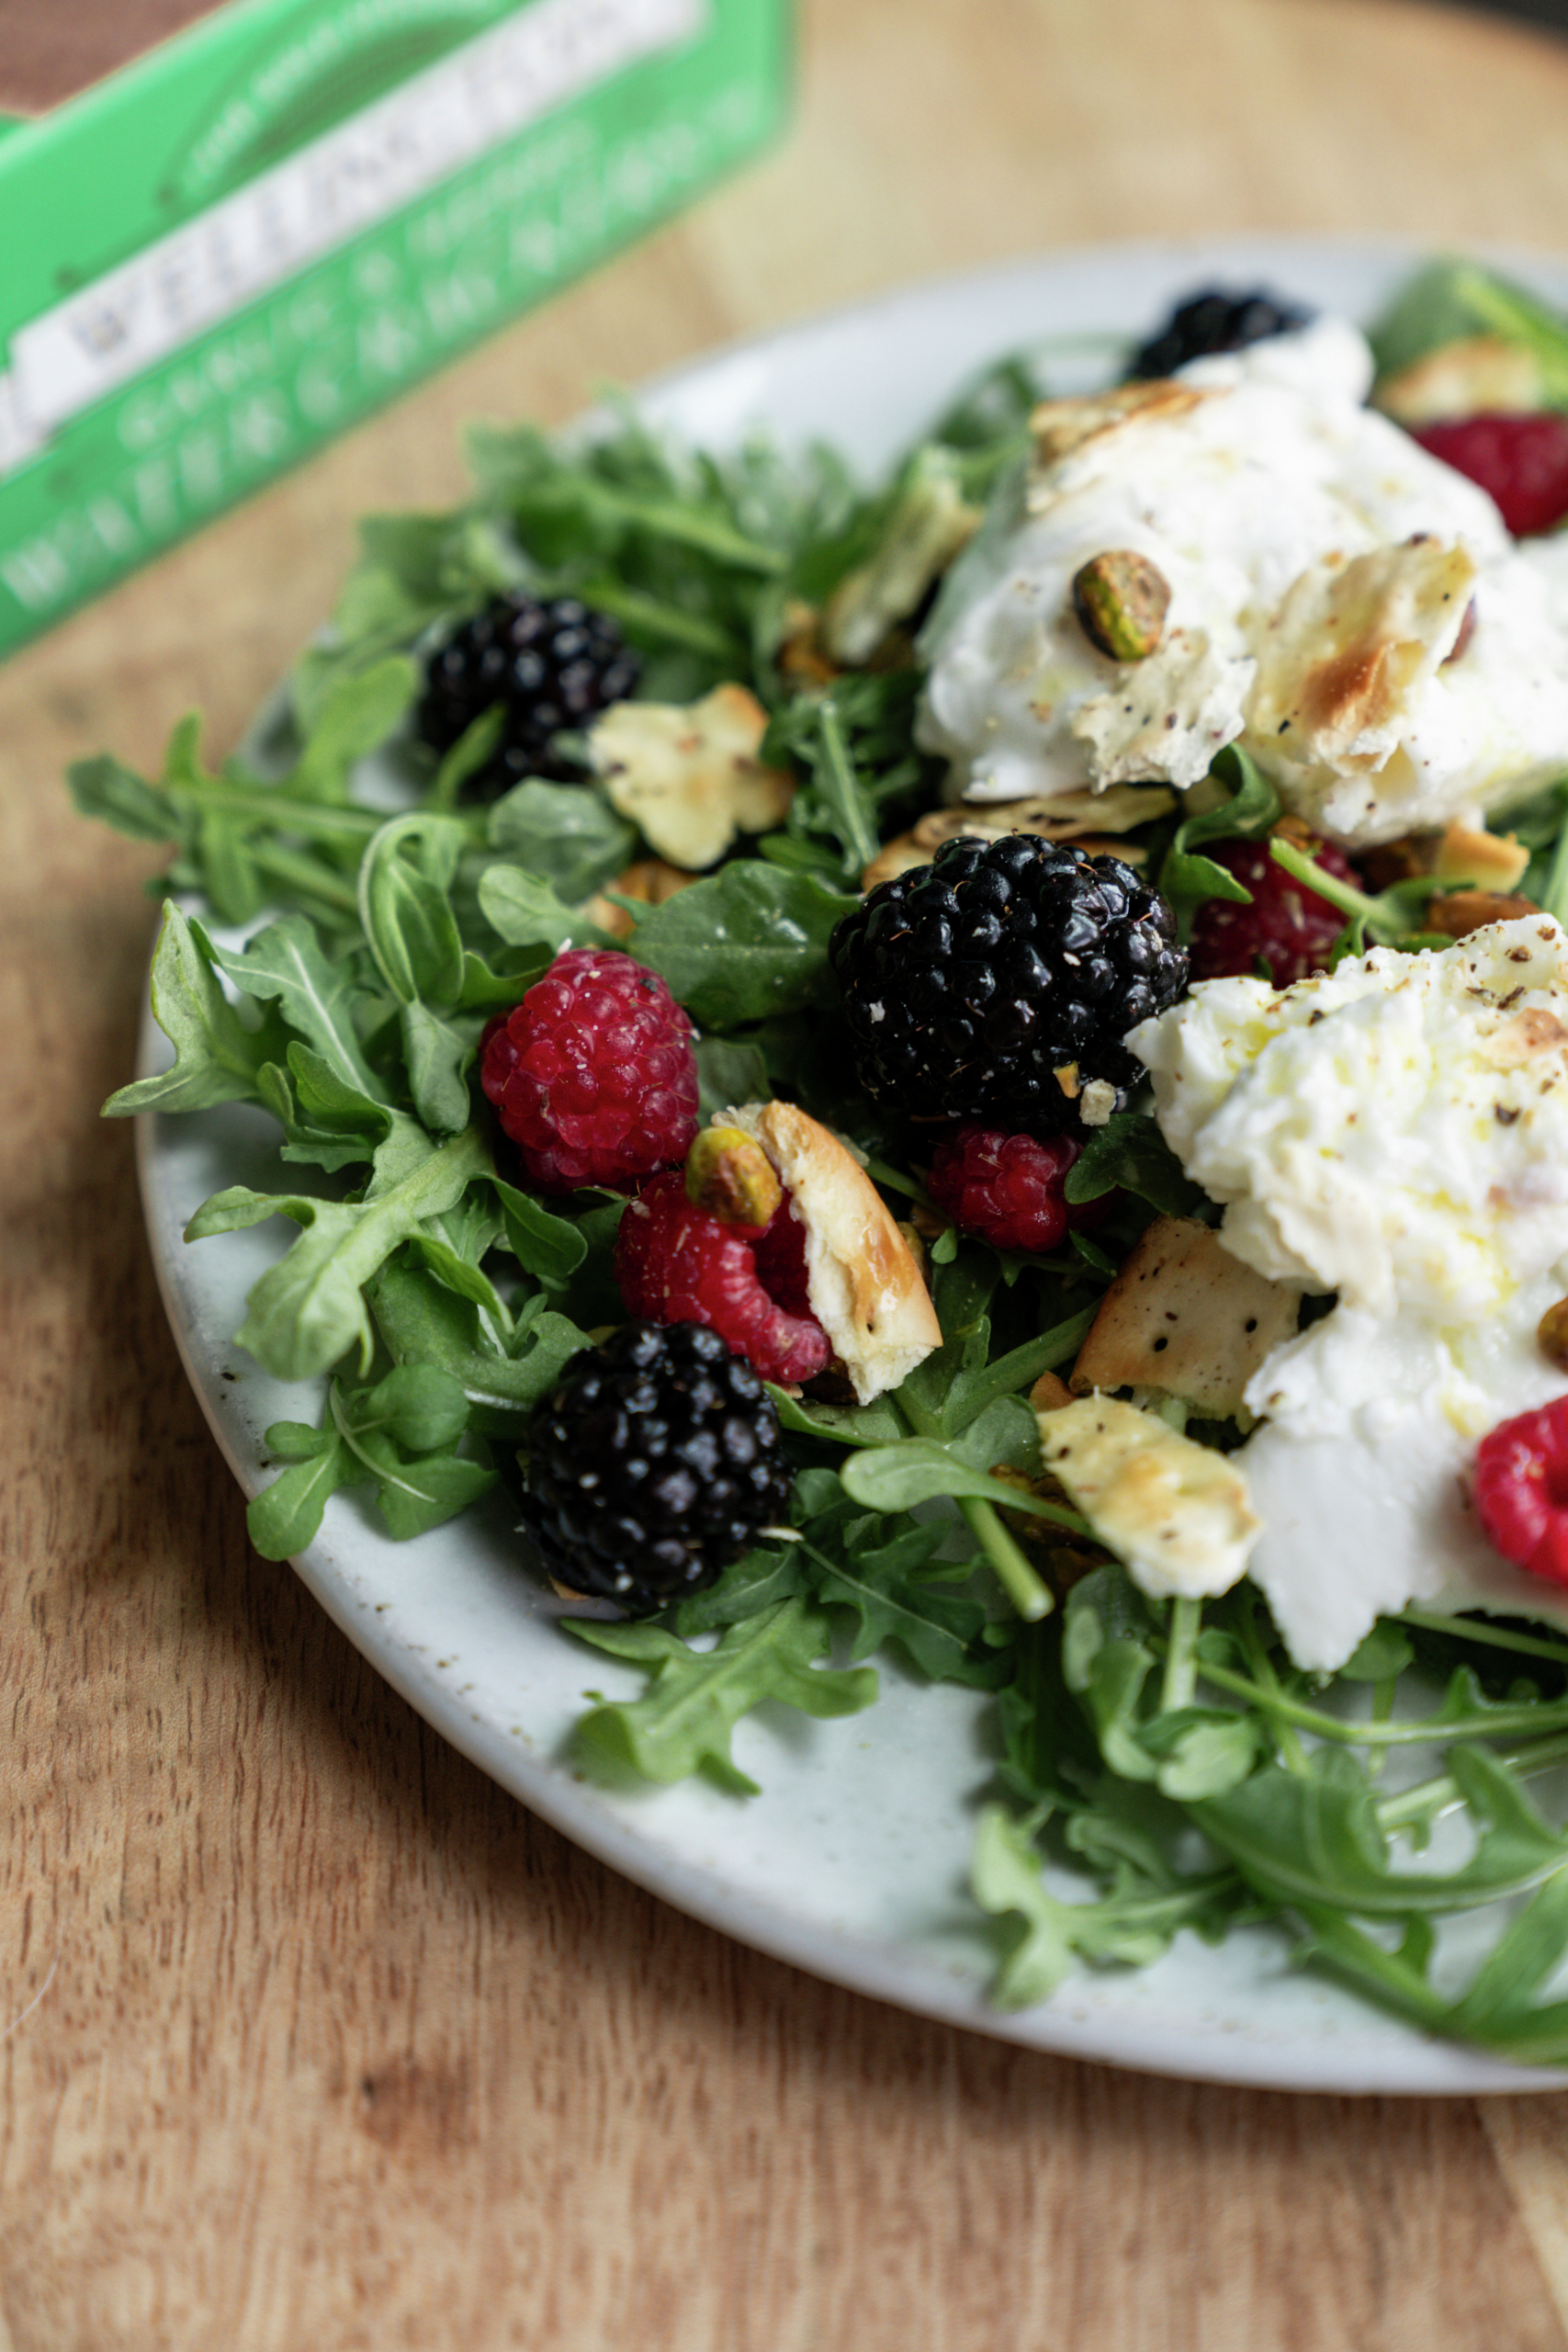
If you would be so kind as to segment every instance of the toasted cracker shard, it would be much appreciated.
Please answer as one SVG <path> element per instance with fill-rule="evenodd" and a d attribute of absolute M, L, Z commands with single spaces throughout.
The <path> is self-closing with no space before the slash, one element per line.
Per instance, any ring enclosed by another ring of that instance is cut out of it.
<path fill-rule="evenodd" d="M 921 817 L 910 831 L 888 842 L 863 871 L 861 887 L 867 891 L 899 874 L 933 862 L 939 849 L 949 840 L 964 837 L 992 842 L 1021 831 L 1053 842 L 1076 842 L 1089 854 L 1112 854 L 1137 866 L 1147 855 L 1143 846 L 1118 838 L 1131 828 L 1168 813 L 1176 804 L 1176 795 L 1163 786 L 1113 786 L 1100 794 L 1087 787 L 1047 798 L 1011 801 L 987 811 L 968 804 L 933 810 Z"/>
<path fill-rule="evenodd" d="M 1070 1385 L 1077 1396 L 1127 1386 L 1157 1388 L 1185 1400 L 1203 1414 L 1224 1419 L 1240 1411 L 1247 1385 L 1267 1355 L 1296 1329 L 1301 1293 L 1290 1284 L 1268 1279 L 1233 1256 L 1213 1229 L 1192 1219 L 1160 1216 L 1146 1227 L 1107 1291 L 1075 1364 Z"/>
<path fill-rule="evenodd" d="M 1213 392 L 1167 379 L 1132 381 L 1097 394 L 1043 401 L 1034 407 L 1030 421 L 1035 478 L 1031 487 L 1030 504 L 1036 507 L 1034 490 L 1040 477 L 1087 446 L 1115 433 L 1178 421 L 1214 396 Z"/>
<path fill-rule="evenodd" d="M 1477 574 L 1474 560 L 1464 547 L 1418 536 L 1398 546 L 1382 548 L 1347 561 L 1331 557 L 1306 567 L 1288 591 L 1261 646 L 1247 723 L 1257 737 L 1279 740 L 1278 752 L 1292 767 L 1346 775 L 1384 767 L 1397 745 L 1420 691 L 1456 644 Z"/>
<path fill-rule="evenodd" d="M 1241 1577 L 1263 1524 L 1252 1506 L 1247 1477 L 1234 1460 L 1180 1435 L 1155 1416 L 1116 1399 L 1097 1396 L 1038 1416 L 1043 1463 L 1060 1483 L 1101 1543 L 1122 1559 L 1140 1589 L 1156 1597 L 1204 1597 L 1224 1592 Z"/>
<path fill-rule="evenodd" d="M 722 1123 L 739 1127 L 761 1145 L 793 1199 L 793 1212 L 805 1228 L 808 1301 L 863 1405 L 894 1386 L 942 1342 L 941 1326 L 908 1244 L 870 1180 L 842 1144 L 798 1106 L 776 1101 L 726 1112 Z"/>
<path fill-rule="evenodd" d="M 1548 404 L 1539 357 L 1534 352 L 1500 335 L 1483 334 L 1451 341 L 1378 382 L 1373 404 L 1409 428 L 1488 411 L 1529 412 Z"/>
<path fill-rule="evenodd" d="M 757 757 L 768 720 L 766 711 L 748 688 L 730 682 L 688 707 L 633 702 L 615 703 L 593 725 L 587 739 L 590 757 L 614 807 L 637 825 L 659 856 L 691 871 L 716 864 L 740 832 L 761 832 L 779 825 L 788 812 L 795 786 L 789 775 L 763 764 Z"/>

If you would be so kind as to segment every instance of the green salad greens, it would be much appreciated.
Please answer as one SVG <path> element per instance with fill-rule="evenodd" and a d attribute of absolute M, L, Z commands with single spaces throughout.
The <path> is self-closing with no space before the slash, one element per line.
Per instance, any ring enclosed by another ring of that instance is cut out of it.
<path fill-rule="evenodd" d="M 1108 1202 L 1104 1221 L 1045 1258 L 1004 1254 L 935 1216 L 908 1139 L 856 1087 L 844 1049 L 827 947 L 878 849 L 941 801 L 942 767 L 915 739 L 920 670 L 908 612 L 883 612 L 935 499 L 978 506 L 1020 467 L 1038 373 L 1010 358 L 971 389 L 882 486 L 867 491 L 829 451 L 671 451 L 626 407 L 584 435 L 487 429 L 472 441 L 473 496 L 454 514 L 374 518 L 333 618 L 243 752 L 210 768 L 195 716 L 176 726 L 156 777 L 100 755 L 72 771 L 79 808 L 142 841 L 169 845 L 151 995 L 173 1062 L 112 1098 L 113 1114 L 254 1103 L 276 1121 L 279 1189 L 225 1188 L 192 1218 L 192 1242 L 281 1216 L 299 1231 L 250 1295 L 237 1340 L 270 1374 L 321 1384 L 321 1419 L 266 1433 L 276 1475 L 249 1510 L 254 1544 L 269 1559 L 304 1550 L 340 1490 L 367 1491 L 390 1538 L 414 1537 L 523 1477 L 530 1417 L 575 1353 L 624 1314 L 610 1268 L 619 1195 L 533 1196 L 501 1153 L 474 1068 L 485 1023 L 518 1001 L 563 945 L 618 944 L 663 978 L 697 1025 L 703 1113 L 775 1096 L 796 1100 L 853 1146 L 895 1211 L 923 1229 L 943 1344 L 894 1391 L 862 1406 L 773 1392 L 795 1473 L 793 1538 L 763 1541 L 709 1589 L 646 1622 L 574 1621 L 564 1633 L 643 1669 L 645 1694 L 585 1714 L 577 1755 L 665 1781 L 699 1772 L 744 1799 L 732 1727 L 764 1700 L 833 1717 L 874 1702 L 877 1657 L 988 1695 L 1000 1760 L 976 1826 L 973 1894 L 995 1923 L 998 2004 L 1043 2002 L 1075 1965 L 1146 1964 L 1184 1928 L 1213 1939 L 1247 1925 L 1424 2029 L 1516 2059 L 1568 2064 L 1568 2000 L 1551 1990 L 1568 1939 L 1568 1842 L 1531 1791 L 1568 1760 L 1568 1642 L 1526 1625 L 1411 1613 L 1382 1623 L 1331 1681 L 1293 1668 L 1250 1584 L 1213 1601 L 1150 1601 L 1043 1477 L 1032 1385 L 1072 1364 L 1106 1285 L 1153 1214 L 1215 1216 L 1137 1104 L 1099 1130 L 1069 1178 L 1070 1198 Z M 617 886 L 647 846 L 598 785 L 529 778 L 488 806 L 464 791 L 496 740 L 490 713 L 439 762 L 411 731 L 426 647 L 499 589 L 521 582 L 611 614 L 644 658 L 640 699 L 683 705 L 738 680 L 768 711 L 761 757 L 795 779 L 787 819 L 657 905 Z M 1247 898 L 1213 845 L 1267 835 L 1281 812 L 1268 781 L 1235 751 L 1221 753 L 1201 815 L 1155 819 L 1133 838 L 1184 923 L 1213 896 Z M 1451 334 L 1517 325 L 1557 364 L 1568 340 L 1538 306 L 1458 265 L 1427 273 L 1390 312 L 1383 339 L 1404 366 Z M 1276 854 L 1344 911 L 1344 948 L 1423 944 L 1432 879 L 1357 890 L 1284 842 Z M 1567 786 L 1513 813 L 1537 902 L 1568 916 Z M 874 647 L 863 662 L 799 659 L 828 599 L 852 576 L 874 582 Z M 1442 1922 L 1486 1908 L 1491 1939 L 1456 1973 L 1437 1941 Z M 1194 1424 L 1223 1448 L 1238 1430 Z"/>

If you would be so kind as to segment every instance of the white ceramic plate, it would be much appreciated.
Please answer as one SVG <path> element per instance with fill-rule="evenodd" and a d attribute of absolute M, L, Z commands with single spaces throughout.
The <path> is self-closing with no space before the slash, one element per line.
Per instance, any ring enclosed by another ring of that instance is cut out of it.
<path fill-rule="evenodd" d="M 1258 1929 L 1213 1950 L 1188 1935 L 1155 1967 L 1080 1976 L 1038 2010 L 1001 2017 L 985 2004 L 992 1949 L 965 1893 L 974 1804 L 991 1769 L 986 1702 L 966 1690 L 922 1688 L 883 1663 L 884 1696 L 866 1714 L 819 1724 L 782 1709 L 741 1723 L 734 1752 L 763 1793 L 739 1801 L 703 1784 L 610 1791 L 577 1777 L 565 1753 L 587 1690 L 634 1696 L 641 1678 L 558 1630 L 559 1607 L 522 1571 L 503 1505 L 491 1507 L 408 1545 L 389 1543 L 353 1498 L 338 1497 L 298 1571 L 333 1620 L 396 1689 L 461 1751 L 565 1834 L 650 1891 L 749 1944 L 860 1991 L 1021 2044 L 1177 2075 L 1311 2090 L 1435 2093 L 1560 2086 L 1568 2077 L 1511 2068 L 1421 2036 L 1292 1965 L 1288 1939 Z M 723 446 L 761 424 L 787 445 L 828 438 L 872 474 L 921 431 L 979 364 L 1047 337 L 1145 332 L 1178 297 L 1203 283 L 1258 284 L 1365 318 L 1420 254 L 1391 243 L 1257 239 L 1089 249 L 912 289 L 719 354 L 651 386 L 641 403 L 651 419 L 694 442 Z M 268 1379 L 231 1341 L 246 1292 L 293 1235 L 281 1222 L 187 1248 L 181 1227 L 207 1194 L 236 1181 L 284 1190 L 271 1122 L 245 1109 L 141 1121 L 141 1170 L 152 1245 L 172 1325 L 191 1378 L 224 1453 L 248 1496 L 265 1484 L 262 1432 L 275 1419 L 317 1419 L 321 1394 Z M 1502 256 L 1506 265 L 1568 305 L 1568 264 Z M 148 1018 L 142 1067 L 163 1067 L 168 1050 Z"/>

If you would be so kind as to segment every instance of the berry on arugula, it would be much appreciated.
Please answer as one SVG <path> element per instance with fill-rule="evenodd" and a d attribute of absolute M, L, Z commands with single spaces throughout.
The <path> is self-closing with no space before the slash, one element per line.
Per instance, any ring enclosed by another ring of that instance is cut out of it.
<path fill-rule="evenodd" d="M 645 1613 L 705 1589 L 787 1512 L 793 1483 L 774 1409 L 755 1373 L 712 1330 L 689 1323 L 662 1328 L 637 1321 L 622 1327 L 601 1346 L 577 1354 L 532 1422 L 523 1523 L 551 1578 L 572 1592 L 614 1600 L 629 1612 Z"/>
<path fill-rule="evenodd" d="M 1166 378 L 1196 358 L 1236 350 L 1308 324 L 1313 314 L 1302 306 L 1282 302 L 1260 288 L 1238 294 L 1211 288 L 1178 304 L 1161 328 L 1136 351 L 1127 371 L 1129 379 L 1152 379 Z"/>
<path fill-rule="evenodd" d="M 1557 412 L 1514 413 L 1485 412 L 1412 428 L 1414 438 L 1428 451 L 1479 485 L 1493 497 L 1509 531 L 1517 536 L 1547 532 L 1568 516 L 1568 416 Z"/>
<path fill-rule="evenodd" d="M 558 734 L 583 729 L 604 708 L 633 695 L 642 664 L 613 619 L 570 596 L 545 601 L 521 589 L 498 595 L 453 632 L 429 657 L 414 727 L 421 740 L 444 755 L 477 719 L 499 704 L 504 714 L 500 740 L 486 763 L 464 787 L 475 797 L 494 797 L 529 775 L 581 781 L 582 770 L 561 758 L 554 744 Z"/>
<path fill-rule="evenodd" d="M 763 1378 L 780 1384 L 805 1383 L 828 1368 L 833 1352 L 827 1335 L 811 1311 L 807 1295 L 804 1233 L 785 1197 L 765 1226 L 724 1221 L 690 1199 L 684 1172 L 671 1169 L 646 1184 L 621 1218 L 615 1249 L 614 1272 L 628 1314 L 659 1324 L 693 1322 L 711 1329 Z"/>
<path fill-rule="evenodd" d="M 1205 844 L 1204 854 L 1224 868 L 1252 895 L 1250 904 L 1216 897 L 1202 902 L 1193 917 L 1190 947 L 1191 981 L 1195 982 L 1224 977 L 1251 977 L 1263 966 L 1276 989 L 1286 987 L 1327 967 L 1330 953 L 1345 928 L 1345 914 L 1288 873 L 1270 854 L 1268 842 L 1235 840 Z M 1306 845 L 1314 861 L 1335 878 L 1359 888 L 1361 879 L 1339 848 L 1330 842 L 1314 840 Z"/>
<path fill-rule="evenodd" d="M 1069 1207 L 1063 1192 L 1067 1172 L 1079 1156 L 1081 1146 L 1071 1137 L 1058 1136 L 1044 1140 L 968 1124 L 960 1126 L 937 1148 L 927 1185 L 932 1201 L 961 1231 L 974 1234 L 1004 1250 L 1043 1254 L 1058 1247 L 1069 1229 L 1100 1221 L 1109 1205 L 1105 1197 L 1080 1207 Z"/>
<path fill-rule="evenodd" d="M 1568 1586 L 1568 1396 L 1538 1409 L 1514 1418 L 1495 1428 L 1479 1444 L 1473 1477 L 1473 1501 L 1483 1532 L 1501 1555 L 1533 1575 L 1555 1585 Z"/>
<path fill-rule="evenodd" d="M 479 1080 L 505 1134 L 517 1148 L 529 1181 L 543 1193 L 562 1193 L 588 1184 L 626 1190 L 683 1157 L 698 1128 L 698 1080 L 691 1022 L 659 977 L 617 950 L 577 949 L 563 952 L 511 1012 L 489 1026 L 481 1050 Z"/>
<path fill-rule="evenodd" d="M 1123 861 L 1017 832 L 991 842 L 963 835 L 944 844 L 933 862 L 879 885 L 835 930 L 830 951 L 861 1083 L 879 1105 L 917 1119 L 973 1120 L 1010 1131 L 1054 1134 L 1103 1122 L 1143 1072 L 1122 1042 L 1126 1032 L 1175 1002 L 1185 988 L 1188 962 L 1167 902 Z"/>

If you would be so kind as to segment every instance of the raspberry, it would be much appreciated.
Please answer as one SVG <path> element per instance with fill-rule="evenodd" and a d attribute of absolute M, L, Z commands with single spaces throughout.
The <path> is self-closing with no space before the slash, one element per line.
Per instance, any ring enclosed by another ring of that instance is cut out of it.
<path fill-rule="evenodd" d="M 706 1588 L 788 1509 L 792 1481 L 774 1408 L 750 1367 L 733 1360 L 717 1334 L 685 1323 L 665 1329 L 633 1322 L 570 1360 L 556 1390 L 533 1420 L 523 1523 L 548 1574 L 573 1591 L 612 1600 L 639 1614 Z"/>
<path fill-rule="evenodd" d="M 1046 1141 L 966 1123 L 942 1142 L 934 1157 L 928 1187 L 934 1203 L 961 1228 L 1008 1250 L 1043 1254 L 1058 1246 L 1070 1227 L 1094 1222 L 1105 1212 L 1102 1201 L 1070 1209 L 1062 1192 L 1066 1174 L 1082 1148 L 1073 1138 L 1058 1137 Z"/>
<path fill-rule="evenodd" d="M 1124 1032 L 1177 1001 L 1185 984 L 1187 962 L 1167 903 L 1122 860 L 1013 832 L 993 842 L 961 836 L 943 843 L 933 863 L 881 884 L 836 927 L 830 948 L 861 1083 L 878 1103 L 915 1117 L 977 1121 L 1011 1131 L 1051 1133 L 1074 1128 L 1085 1089 L 1099 1080 L 1108 1089 L 1107 1114 L 1144 1073 L 1122 1041 Z"/>
<path fill-rule="evenodd" d="M 1413 437 L 1428 451 L 1478 484 L 1493 497 L 1509 531 L 1518 536 L 1548 531 L 1568 515 L 1568 417 L 1559 413 L 1515 413 L 1483 412 L 1468 416 L 1414 428 Z"/>
<path fill-rule="evenodd" d="M 682 1170 L 669 1170 L 646 1184 L 622 1217 L 614 1253 L 614 1272 L 628 1314 L 657 1324 L 694 1322 L 712 1329 L 763 1378 L 782 1385 L 803 1383 L 828 1368 L 832 1353 L 826 1333 L 810 1311 L 807 1295 L 804 1229 L 793 1216 L 787 1196 L 766 1228 L 723 1223 L 689 1201 Z"/>
<path fill-rule="evenodd" d="M 581 781 L 581 770 L 561 760 L 551 746 L 558 731 L 584 728 L 603 708 L 633 694 L 642 665 L 613 620 L 570 597 L 543 601 L 520 589 L 499 595 L 460 627 L 430 656 L 414 728 L 421 740 L 441 753 L 450 749 L 476 719 L 499 703 L 505 712 L 500 741 L 486 765 L 467 782 L 470 796 L 491 798 L 530 775 Z"/>
<path fill-rule="evenodd" d="M 1504 1557 L 1549 1582 L 1568 1587 L 1568 1396 L 1503 1423 L 1481 1442 L 1473 1477 L 1473 1498 L 1479 1520 L 1488 1539 Z"/>
<path fill-rule="evenodd" d="M 1129 379 L 1150 379 L 1167 377 L 1193 359 L 1217 353 L 1233 351 L 1304 325 L 1313 314 L 1301 307 L 1281 302 L 1260 289 L 1240 294 L 1208 288 L 1177 306 L 1162 328 L 1137 351 L 1128 369 Z"/>
<path fill-rule="evenodd" d="M 534 1185 L 558 1194 L 589 1184 L 628 1190 L 651 1172 L 682 1158 L 697 1130 L 698 1082 L 691 1023 L 660 978 L 620 952 L 580 948 L 562 952 L 515 1008 L 488 1030 L 481 1051 L 480 1081 Z"/>
<path fill-rule="evenodd" d="M 1260 960 L 1267 967 L 1273 985 L 1281 989 L 1326 967 L 1328 956 L 1345 924 L 1345 916 L 1326 900 L 1294 879 L 1271 857 L 1267 842 L 1232 841 L 1205 845 L 1204 852 L 1253 894 L 1250 905 L 1217 898 L 1204 901 L 1194 915 L 1190 945 L 1190 977 L 1193 982 L 1231 976 L 1252 977 Z M 1336 878 L 1358 887 L 1360 879 L 1336 844 L 1315 840 L 1309 848 L 1313 858 Z"/>

